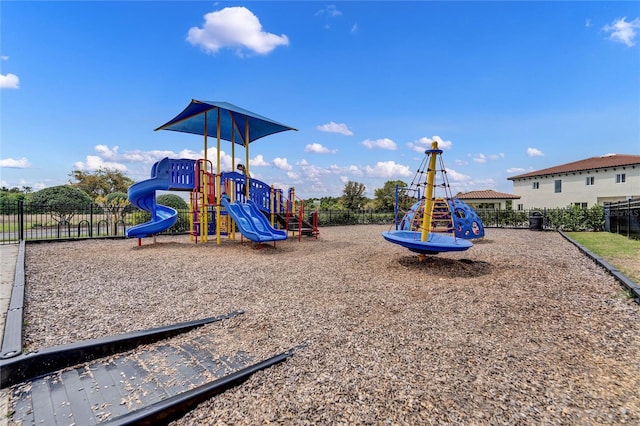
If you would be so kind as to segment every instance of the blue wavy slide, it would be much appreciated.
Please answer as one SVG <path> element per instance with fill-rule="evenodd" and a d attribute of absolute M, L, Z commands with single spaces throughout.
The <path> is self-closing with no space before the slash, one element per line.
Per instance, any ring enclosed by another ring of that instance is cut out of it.
<path fill-rule="evenodd" d="M 155 190 L 167 190 L 170 188 L 169 169 L 170 159 L 166 158 L 154 164 L 151 174 L 152 178 L 137 183 L 131 186 L 128 191 L 128 197 L 131 203 L 141 209 L 151 212 L 152 216 L 151 220 L 142 224 L 129 228 L 126 232 L 127 237 L 141 238 L 153 235 L 163 231 L 174 225 L 178 217 L 177 211 L 170 207 L 162 205 L 156 203 Z"/>
<path fill-rule="evenodd" d="M 227 210 L 229 214 L 233 219 L 242 235 L 250 240 L 258 243 L 274 241 L 287 239 L 287 235 L 286 231 L 274 229 L 267 219 L 260 211 L 253 201 L 249 201 L 243 204 L 238 202 L 230 203 L 228 199 L 222 198 L 221 202 L 223 207 Z"/>

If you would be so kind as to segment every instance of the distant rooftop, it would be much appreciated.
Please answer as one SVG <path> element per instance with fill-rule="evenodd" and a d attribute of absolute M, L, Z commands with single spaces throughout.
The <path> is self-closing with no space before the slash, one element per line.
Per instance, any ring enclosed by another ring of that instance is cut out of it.
<path fill-rule="evenodd" d="M 608 154 L 603 156 L 589 158 L 569 163 L 540 170 L 518 175 L 507 178 L 509 180 L 513 180 L 522 178 L 542 176 L 556 174 L 589 170 L 634 165 L 640 165 L 640 155 Z"/>
<path fill-rule="evenodd" d="M 498 192 L 493 190 L 479 190 L 477 191 L 472 191 L 464 193 L 459 193 L 454 197 L 462 200 L 469 199 L 518 199 L 522 198 L 518 195 L 511 194 Z"/>

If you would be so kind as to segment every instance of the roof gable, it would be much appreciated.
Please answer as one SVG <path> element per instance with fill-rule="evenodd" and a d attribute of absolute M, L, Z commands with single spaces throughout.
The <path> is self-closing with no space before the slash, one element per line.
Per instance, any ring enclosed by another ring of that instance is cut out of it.
<path fill-rule="evenodd" d="M 518 195 L 511 194 L 498 192 L 493 190 L 478 190 L 464 193 L 460 193 L 455 196 L 455 198 L 463 200 L 468 199 L 518 199 L 522 198 Z"/>

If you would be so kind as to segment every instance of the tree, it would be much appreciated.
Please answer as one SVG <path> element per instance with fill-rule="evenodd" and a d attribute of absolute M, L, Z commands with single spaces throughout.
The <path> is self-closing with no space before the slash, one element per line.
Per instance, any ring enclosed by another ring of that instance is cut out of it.
<path fill-rule="evenodd" d="M 53 220 L 57 222 L 69 222 L 76 212 L 86 208 L 91 205 L 92 201 L 90 197 L 83 191 L 68 185 L 63 185 L 46 188 L 38 191 L 31 196 L 31 204 L 49 212 Z"/>
<path fill-rule="evenodd" d="M 92 200 L 96 200 L 99 197 L 105 197 L 109 194 L 115 192 L 120 192 L 127 193 L 128 189 L 134 182 L 133 180 L 117 170 L 105 168 L 101 168 L 92 173 L 90 173 L 80 170 L 75 170 L 69 175 L 77 182 L 70 182 L 73 187 L 80 189 L 89 194 Z"/>
<path fill-rule="evenodd" d="M 107 222 L 112 224 L 112 235 L 117 235 L 118 223 L 124 220 L 126 213 L 133 211 L 133 206 L 129 203 L 127 194 L 123 192 L 112 192 L 105 197 L 103 196 L 99 196 L 94 200 L 104 211 L 107 217 Z"/>
<path fill-rule="evenodd" d="M 405 190 L 399 188 L 406 188 L 407 184 L 399 179 L 394 181 L 387 181 L 382 188 L 375 189 L 374 193 L 375 197 L 375 204 L 377 208 L 382 209 L 389 210 L 393 209 L 396 199 L 396 185 L 399 189 L 398 194 L 399 199 L 403 198 Z"/>
<path fill-rule="evenodd" d="M 340 199 L 339 197 L 332 197 L 326 196 L 328 197 L 322 197 L 318 199 L 309 199 L 304 200 L 305 206 L 309 206 L 310 210 L 314 206 L 314 202 L 317 200 L 320 201 L 319 210 L 333 210 L 341 208 Z"/>
<path fill-rule="evenodd" d="M 0 190 L 0 210 L 2 214 L 6 214 L 17 213 L 17 209 L 18 201 L 25 199 L 25 194 L 16 187 L 10 189 L 3 186 Z"/>
<path fill-rule="evenodd" d="M 345 208 L 350 209 L 357 209 L 364 205 L 367 199 L 364 195 L 366 188 L 364 184 L 352 181 L 348 181 L 343 190 L 342 203 Z"/>
<path fill-rule="evenodd" d="M 179 232 L 188 231 L 190 226 L 188 212 L 189 206 L 185 200 L 181 197 L 177 195 L 173 194 L 164 194 L 156 197 L 156 203 L 167 206 L 177 210 L 178 214 L 178 218 L 176 222 L 172 228 L 175 232 Z M 187 212 L 185 215 L 185 211 Z"/>
<path fill-rule="evenodd" d="M 157 197 L 156 200 L 157 204 L 165 205 L 169 207 L 173 208 L 177 210 L 185 210 L 189 208 L 189 206 L 185 200 L 181 197 L 177 195 L 173 194 L 164 194 Z"/>

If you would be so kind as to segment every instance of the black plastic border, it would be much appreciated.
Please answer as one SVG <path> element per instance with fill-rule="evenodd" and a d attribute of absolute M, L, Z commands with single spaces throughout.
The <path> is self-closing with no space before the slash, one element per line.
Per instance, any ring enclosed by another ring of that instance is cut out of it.
<path fill-rule="evenodd" d="M 207 324 L 235 317 L 245 312 L 241 311 L 234 311 L 223 315 L 150 329 L 83 341 L 76 343 L 51 347 L 33 352 L 22 354 L 6 360 L 0 360 L 0 389 L 58 370 L 99 358 L 130 350 L 140 345 L 152 343 L 184 333 Z"/>
<path fill-rule="evenodd" d="M 293 355 L 295 349 L 291 349 L 285 352 L 260 362 L 244 368 L 236 372 L 224 377 L 150 405 L 100 424 L 111 426 L 138 425 L 166 425 L 183 416 L 188 412 L 192 410 L 199 404 L 245 381 L 254 373 L 284 361 Z"/>
<path fill-rule="evenodd" d="M 618 269 L 577 242 L 561 231 L 558 231 L 561 235 L 594 261 L 603 268 L 625 287 L 635 295 L 634 300 L 636 303 L 640 304 L 640 286 L 620 272 Z"/>
<path fill-rule="evenodd" d="M 19 355 L 22 351 L 22 330 L 24 301 L 25 279 L 25 241 L 20 241 L 19 246 L 18 253 L 15 266 L 14 281 L 11 292 L 11 297 L 10 302 L 5 320 L 4 329 L 0 354 L 0 360 L 13 357 Z"/>

